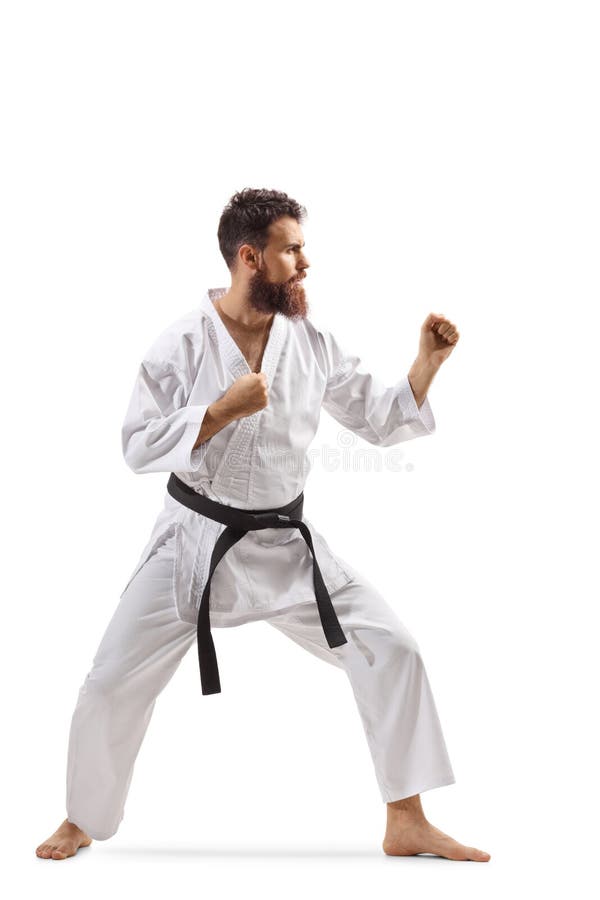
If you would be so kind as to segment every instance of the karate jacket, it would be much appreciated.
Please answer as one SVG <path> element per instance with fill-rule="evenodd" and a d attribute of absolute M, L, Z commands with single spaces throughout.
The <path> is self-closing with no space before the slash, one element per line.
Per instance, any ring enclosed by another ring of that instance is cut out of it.
<path fill-rule="evenodd" d="M 308 317 L 296 321 L 275 312 L 261 365 L 268 384 L 268 405 L 254 414 L 234 420 L 193 450 L 207 407 L 221 397 L 237 378 L 252 371 L 213 304 L 228 289 L 224 287 L 207 289 L 199 306 L 169 325 L 147 350 L 140 364 L 120 434 L 125 462 L 136 473 L 165 472 L 165 503 L 121 596 L 148 559 L 168 540 L 173 551 L 172 599 L 179 619 L 195 624 L 214 544 L 225 526 L 179 504 L 166 490 L 167 473 L 174 472 L 188 485 L 218 502 L 247 509 L 275 508 L 291 501 L 303 491 L 310 466 L 307 451 L 317 431 L 321 407 L 346 428 L 375 446 L 386 447 L 434 432 L 435 423 L 428 398 L 418 408 L 407 375 L 388 388 L 362 367 L 360 358 L 343 350 L 330 331 L 319 327 Z M 220 561 L 211 580 L 210 625 L 227 626 L 272 615 L 284 608 L 314 601 L 312 557 L 299 529 L 266 529 L 247 533 Z M 330 594 L 351 580 L 350 574 L 305 514 L 325 584 Z M 310 505 L 310 490 L 305 495 L 305 508 Z"/>

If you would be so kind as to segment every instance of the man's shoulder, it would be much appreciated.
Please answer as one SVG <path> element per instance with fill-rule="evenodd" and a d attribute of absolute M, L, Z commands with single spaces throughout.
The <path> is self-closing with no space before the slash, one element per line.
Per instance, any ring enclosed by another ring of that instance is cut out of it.
<path fill-rule="evenodd" d="M 299 320 L 295 324 L 297 329 L 307 336 L 311 343 L 320 344 L 325 336 L 329 334 L 329 330 L 326 322 L 322 314 L 310 312 L 310 314 Z"/>
<path fill-rule="evenodd" d="M 189 366 L 202 352 L 206 342 L 206 329 L 208 314 L 201 306 L 197 305 L 165 326 L 147 349 L 144 358 L 149 362 L 165 366 L 170 366 L 185 371 Z"/>
<path fill-rule="evenodd" d="M 192 309 L 173 320 L 165 327 L 157 339 L 163 338 L 168 339 L 172 336 L 177 339 L 182 339 L 187 336 L 193 339 L 199 340 L 203 338 L 205 331 L 205 325 L 208 315 L 201 305 L 197 305 Z"/>

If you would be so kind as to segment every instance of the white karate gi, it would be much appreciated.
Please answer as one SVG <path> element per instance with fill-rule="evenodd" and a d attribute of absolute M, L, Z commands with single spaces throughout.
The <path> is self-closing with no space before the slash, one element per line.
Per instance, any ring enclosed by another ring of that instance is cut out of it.
<path fill-rule="evenodd" d="M 250 368 L 213 305 L 226 288 L 210 288 L 198 307 L 169 326 L 148 349 L 140 366 L 122 428 L 122 446 L 126 463 L 137 473 L 173 472 L 194 489 L 221 503 L 253 510 L 283 506 L 303 491 L 309 468 L 307 451 L 317 431 L 321 406 L 344 426 L 376 446 L 388 446 L 432 432 L 436 427 L 428 399 L 418 409 L 406 375 L 390 388 L 362 369 L 360 358 L 345 353 L 331 334 L 307 318 L 295 322 L 278 313 L 274 316 L 262 362 L 269 389 L 268 407 L 230 423 L 193 451 L 206 409 Z M 304 513 L 303 519 L 311 530 L 319 567 L 348 643 L 329 649 L 320 621 L 314 593 L 312 556 L 298 528 L 250 531 L 225 554 L 211 579 L 210 627 L 227 627 L 263 618 L 312 653 L 347 671 L 362 720 L 384 803 L 455 781 L 431 690 L 417 644 L 390 607 L 368 580 L 332 551 Z M 96 840 L 114 835 L 122 818 L 135 760 L 158 696 L 195 640 L 198 610 L 214 545 L 224 526 L 180 504 L 165 491 L 165 500 L 144 550 L 126 585 L 79 694 L 71 725 L 67 771 L 67 817 Z"/>

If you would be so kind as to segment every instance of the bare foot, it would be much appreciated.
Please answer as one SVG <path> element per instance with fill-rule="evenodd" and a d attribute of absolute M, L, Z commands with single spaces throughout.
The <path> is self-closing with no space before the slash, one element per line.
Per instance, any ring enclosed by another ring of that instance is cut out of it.
<path fill-rule="evenodd" d="M 430 853 L 454 860 L 469 860 L 487 862 L 491 858 L 489 853 L 457 842 L 427 821 L 413 821 L 390 823 L 389 821 L 382 847 L 385 854 L 394 856 L 415 855 L 421 853 Z"/>
<path fill-rule="evenodd" d="M 387 804 L 387 827 L 382 847 L 385 854 L 395 856 L 415 855 L 422 853 L 429 853 L 454 860 L 469 860 L 487 862 L 491 858 L 489 853 L 461 844 L 431 824 L 425 817 L 419 795 L 413 796 Z"/>
<path fill-rule="evenodd" d="M 68 857 L 74 856 L 79 848 L 89 846 L 93 840 L 87 834 L 74 824 L 65 819 L 56 831 L 43 843 L 36 848 L 36 854 L 39 858 L 48 859 L 64 859 Z"/>

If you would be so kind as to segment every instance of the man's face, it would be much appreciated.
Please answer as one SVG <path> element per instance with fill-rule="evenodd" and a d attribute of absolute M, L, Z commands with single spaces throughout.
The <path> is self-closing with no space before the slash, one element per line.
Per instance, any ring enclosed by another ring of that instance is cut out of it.
<path fill-rule="evenodd" d="M 308 314 L 308 304 L 302 282 L 309 264 L 303 251 L 304 239 L 300 225 L 293 218 L 285 216 L 272 223 L 269 229 L 269 239 L 265 250 L 258 255 L 257 268 L 248 280 L 247 296 L 249 302 L 254 309 L 265 313 L 279 312 L 292 319 L 303 318 Z"/>

